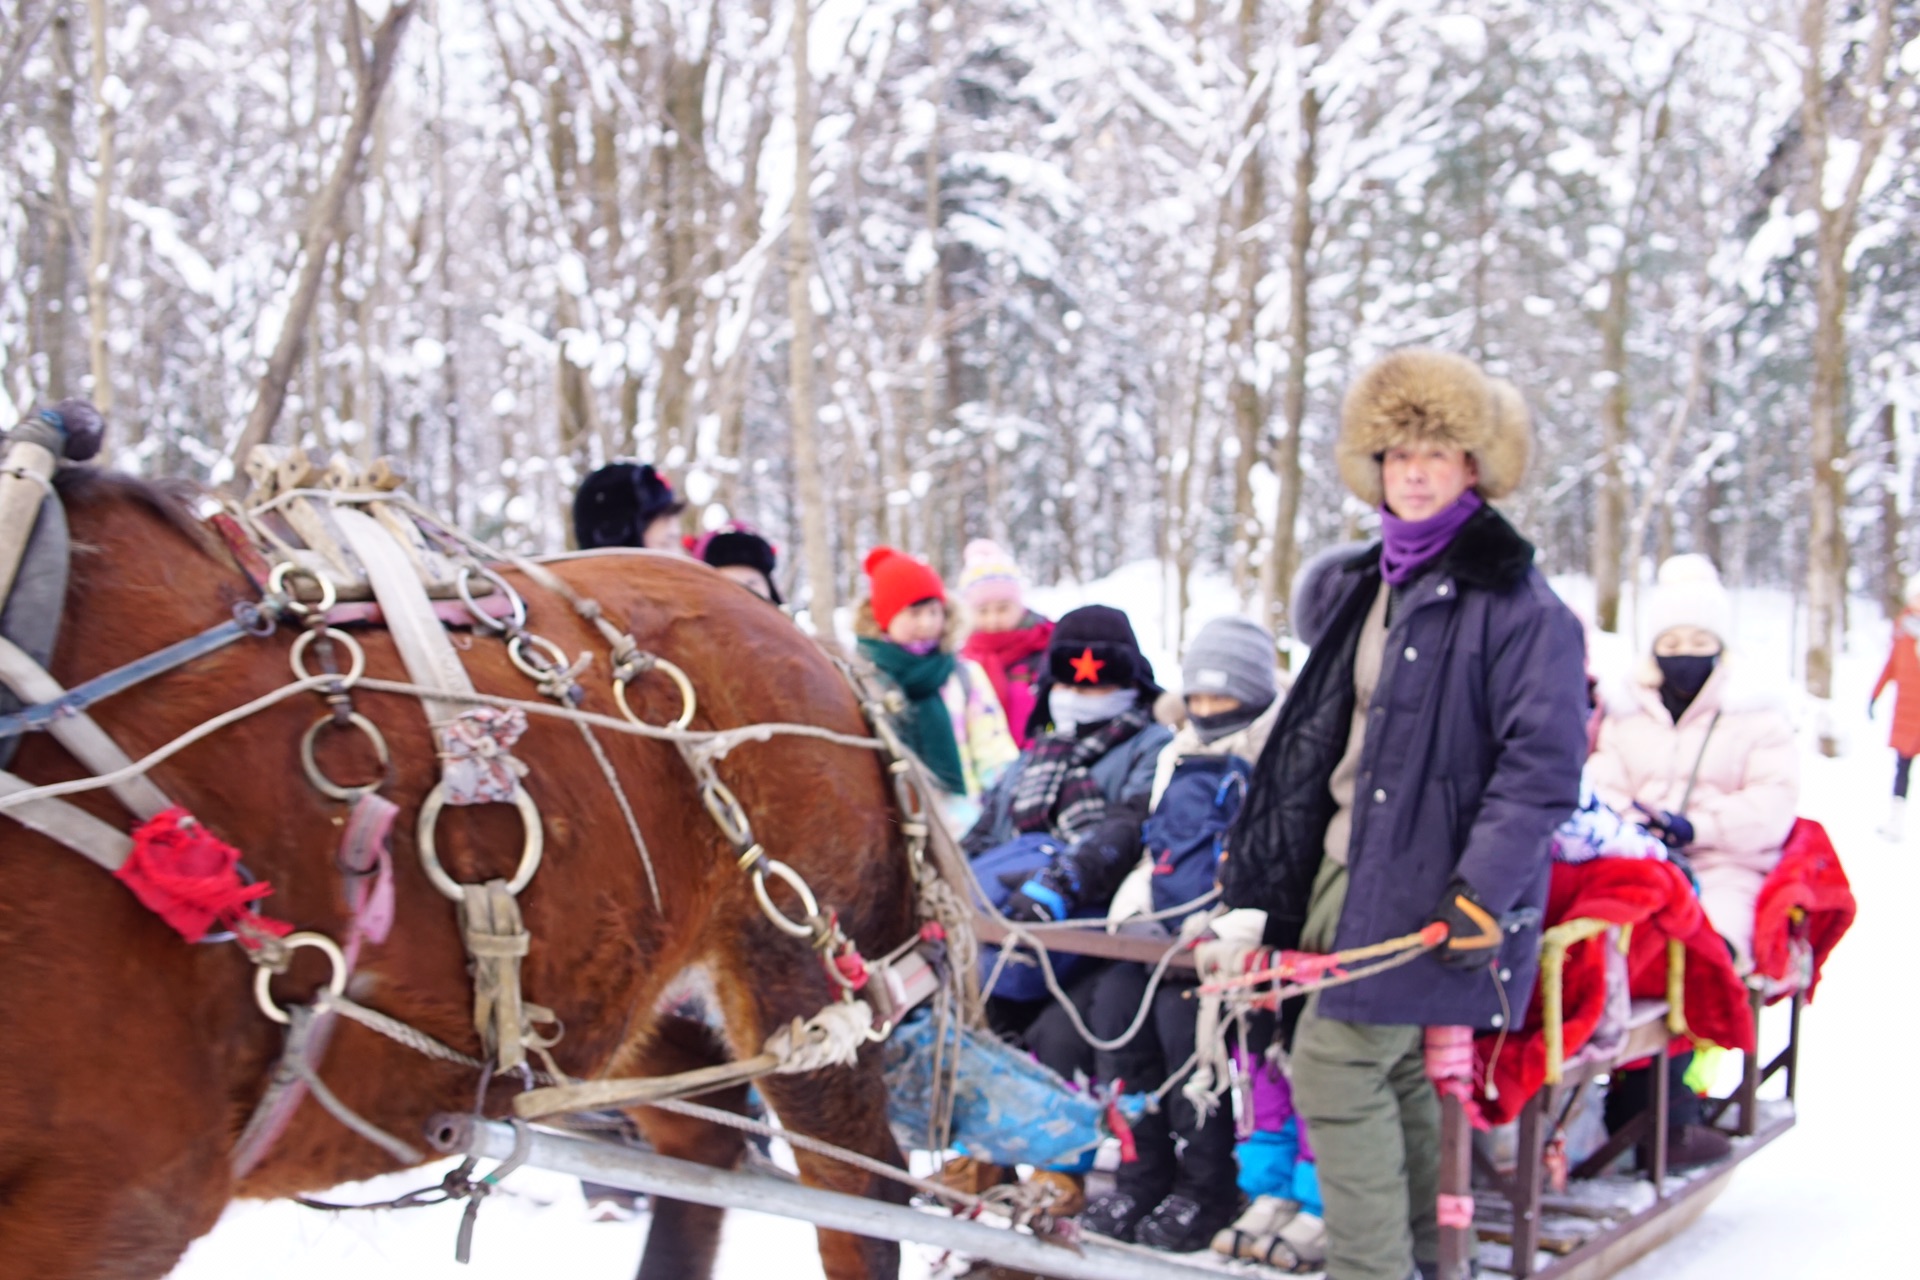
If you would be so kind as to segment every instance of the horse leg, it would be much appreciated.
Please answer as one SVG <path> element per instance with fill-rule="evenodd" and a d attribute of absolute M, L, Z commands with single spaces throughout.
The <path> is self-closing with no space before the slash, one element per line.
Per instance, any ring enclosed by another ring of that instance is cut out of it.
<path fill-rule="evenodd" d="M 758 1084 L 786 1128 L 829 1142 L 904 1169 L 905 1163 L 886 1120 L 886 1087 L 881 1073 L 878 1049 L 869 1045 L 857 1066 L 832 1068 L 804 1074 L 766 1076 Z M 821 1228 L 818 1235 L 822 1267 L 829 1280 L 893 1280 L 899 1273 L 900 1250 L 896 1242 L 876 1240 Z M 898 1182 L 823 1155 L 796 1149 L 795 1156 L 805 1185 L 900 1204 L 907 1203 L 908 1189 Z"/>
<path fill-rule="evenodd" d="M 636 1280 L 706 1280 L 711 1276 L 725 1210 L 654 1196 L 650 1228 Z M 658 1109 L 641 1107 L 629 1114 L 658 1153 L 722 1169 L 736 1168 L 746 1149 L 742 1132 Z M 637 1075 L 667 1075 L 728 1062 L 729 1054 L 713 1028 L 695 1019 L 668 1014 L 659 1019 L 652 1038 L 641 1052 Z M 740 1114 L 747 1112 L 747 1087 L 742 1084 L 699 1097 L 700 1103 Z"/>

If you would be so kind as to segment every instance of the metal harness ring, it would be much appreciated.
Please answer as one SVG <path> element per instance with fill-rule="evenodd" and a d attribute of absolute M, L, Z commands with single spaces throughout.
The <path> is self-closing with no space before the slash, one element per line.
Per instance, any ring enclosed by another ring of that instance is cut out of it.
<path fill-rule="evenodd" d="M 302 738 L 300 750 L 302 764 L 311 785 L 323 794 L 334 799 L 351 803 L 378 790 L 385 783 L 391 762 L 390 750 L 384 736 L 374 723 L 358 712 L 348 714 L 345 724 L 341 724 L 331 715 L 325 716 L 314 723 Z M 315 753 L 318 736 L 323 729 L 336 725 L 343 728 L 349 726 L 360 730 L 373 744 L 380 766 L 380 777 L 368 783 L 346 785 L 332 782 L 318 766 Z"/>
<path fill-rule="evenodd" d="M 484 565 L 463 562 L 455 584 L 458 595 L 476 625 L 498 633 L 503 633 L 523 627 L 527 617 L 527 607 L 524 598 L 499 575 Z M 496 618 L 486 613 L 475 600 L 468 585 L 470 574 L 478 574 L 504 595 L 512 604 L 510 620 Z"/>
<path fill-rule="evenodd" d="M 569 663 L 565 651 L 552 641 L 530 632 L 520 631 L 508 641 L 508 655 L 516 668 L 533 680 L 539 681 L 567 670 Z"/>
<path fill-rule="evenodd" d="M 438 858 L 435 842 L 435 830 L 438 818 L 447 801 L 444 782 L 438 782 L 422 802 L 416 829 L 416 838 L 423 870 L 434 887 L 446 897 L 456 902 L 464 900 L 467 887 L 449 877 Z M 518 786 L 511 801 L 519 811 L 525 831 L 525 840 L 519 865 L 506 887 L 508 894 L 517 895 L 530 882 L 540 863 L 544 844 L 543 824 L 538 806 L 526 789 Z"/>
<path fill-rule="evenodd" d="M 284 601 L 284 608 L 293 615 L 303 618 L 316 611 L 323 615 L 330 611 L 337 602 L 337 592 L 332 582 L 317 572 L 293 561 L 283 561 L 274 566 L 267 583 L 268 593 Z M 319 601 L 314 605 L 307 605 L 286 589 L 286 578 L 296 575 L 303 575 L 316 583 L 319 589 Z"/>
<path fill-rule="evenodd" d="M 788 885 L 799 897 L 808 917 L 813 918 L 819 915 L 818 903 L 805 881 L 792 868 L 777 860 L 768 859 L 752 872 L 752 884 L 757 901 L 770 922 L 789 936 L 811 939 L 814 935 L 812 924 L 795 922 L 789 918 L 772 902 L 766 886 L 766 876 L 770 873 Z"/>
<path fill-rule="evenodd" d="M 366 658 L 364 650 L 350 634 L 333 627 L 303 630 L 297 635 L 289 654 L 290 665 L 297 679 L 309 680 L 328 673 L 313 673 L 306 670 L 304 663 L 306 652 L 317 635 L 324 635 L 347 650 L 350 659 L 348 673 L 339 677 L 342 687 L 350 687 L 363 676 L 366 668 Z"/>
<path fill-rule="evenodd" d="M 686 729 L 696 714 L 697 700 L 694 688 L 683 669 L 666 659 L 653 656 L 651 666 L 665 671 L 678 688 L 683 704 L 681 713 L 668 727 L 677 730 Z M 636 724 L 647 725 L 630 707 L 626 695 L 628 677 L 623 675 L 615 677 L 614 690 L 616 701 L 627 718 Z"/>
<path fill-rule="evenodd" d="M 332 973 L 327 985 L 327 992 L 334 997 L 344 994 L 348 976 L 348 966 L 342 949 L 330 938 L 318 932 L 303 931 L 290 934 L 278 941 L 288 954 L 302 947 L 312 947 L 322 952 L 331 963 Z M 255 973 L 254 991 L 257 1003 L 266 1017 L 277 1023 L 290 1024 L 291 1017 L 273 1002 L 269 985 L 276 972 L 269 966 L 261 963 Z"/>

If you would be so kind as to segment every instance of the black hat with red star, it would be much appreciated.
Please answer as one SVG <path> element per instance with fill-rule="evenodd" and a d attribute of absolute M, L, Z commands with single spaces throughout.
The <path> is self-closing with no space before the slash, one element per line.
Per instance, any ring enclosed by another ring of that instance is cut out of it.
<path fill-rule="evenodd" d="M 1048 648 L 1049 673 L 1055 686 L 1074 687 L 1109 686 L 1136 687 L 1158 696 L 1151 665 L 1142 653 L 1127 616 L 1118 609 L 1101 605 L 1089 605 L 1071 611 L 1057 621 Z"/>

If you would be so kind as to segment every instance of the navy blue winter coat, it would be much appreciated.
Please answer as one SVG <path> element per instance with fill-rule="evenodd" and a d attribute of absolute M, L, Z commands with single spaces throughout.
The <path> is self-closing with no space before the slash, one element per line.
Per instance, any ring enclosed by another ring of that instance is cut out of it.
<path fill-rule="evenodd" d="M 1537 965 L 1539 916 L 1548 895 L 1550 834 L 1576 805 L 1585 745 L 1584 637 L 1580 625 L 1533 566 L 1533 548 L 1490 506 L 1476 513 L 1432 566 L 1399 590 L 1359 765 L 1348 858 L 1349 886 L 1334 945 L 1343 950 L 1414 932 L 1432 918 L 1450 881 L 1458 874 L 1509 929 L 1493 970 L 1465 972 L 1443 968 L 1432 955 L 1321 995 L 1321 1015 L 1359 1023 L 1494 1026 L 1525 1014 Z M 1230 840 L 1224 882 L 1226 904 L 1267 910 L 1269 942 L 1296 946 L 1335 806 L 1327 784 L 1346 748 L 1354 707 L 1353 670 L 1359 632 L 1381 583 L 1378 543 L 1333 557 L 1304 574 L 1294 622 L 1312 649 L 1254 772 L 1245 808 Z"/>

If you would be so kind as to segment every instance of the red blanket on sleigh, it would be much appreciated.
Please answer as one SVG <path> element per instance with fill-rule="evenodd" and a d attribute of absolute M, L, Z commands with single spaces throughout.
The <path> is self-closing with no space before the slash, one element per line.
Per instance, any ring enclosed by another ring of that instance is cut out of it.
<path fill-rule="evenodd" d="M 1634 926 L 1628 957 L 1629 990 L 1636 997 L 1664 998 L 1667 990 L 1667 940 L 1678 938 L 1686 950 L 1685 1017 L 1694 1036 L 1746 1052 L 1754 1048 L 1754 1029 L 1745 986 L 1734 969 L 1725 944 L 1712 929 L 1688 880 L 1667 861 L 1600 857 L 1584 863 L 1555 863 L 1545 921 L 1550 925 L 1585 916 Z M 1494 1033 L 1476 1038 L 1476 1079 L 1480 1105 L 1489 1124 L 1510 1121 L 1544 1082 L 1546 1059 L 1541 997 L 1536 984 L 1524 1022 L 1501 1043 Z M 1604 947 L 1611 944 L 1605 934 L 1573 945 L 1567 953 L 1563 982 L 1564 1051 L 1569 1058 L 1588 1042 L 1601 1017 L 1607 996 Z"/>
<path fill-rule="evenodd" d="M 1828 955 L 1853 922 L 1857 908 L 1848 880 L 1830 840 L 1821 824 L 1798 818 L 1783 848 L 1782 858 L 1762 888 L 1757 904 L 1754 942 L 1755 972 L 1770 979 L 1785 980 L 1792 976 L 1794 939 L 1802 938 L 1811 954 L 1811 972 L 1805 989 L 1809 1000 L 1817 987 Z"/>

